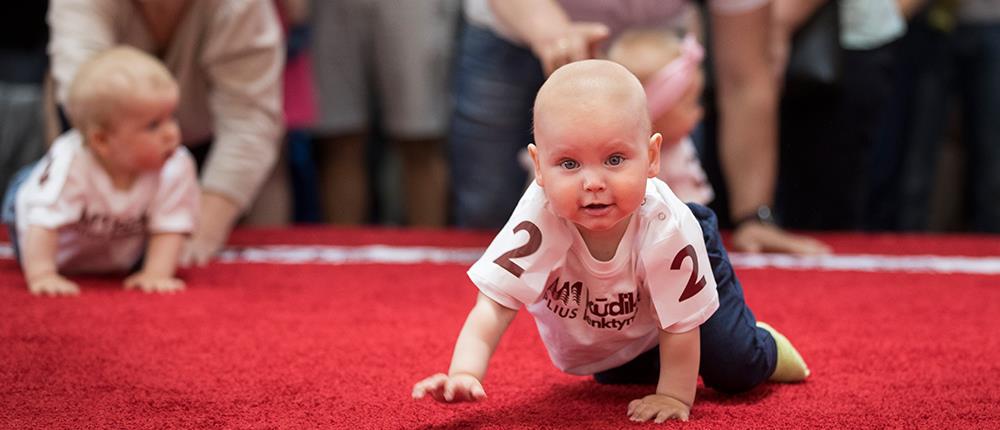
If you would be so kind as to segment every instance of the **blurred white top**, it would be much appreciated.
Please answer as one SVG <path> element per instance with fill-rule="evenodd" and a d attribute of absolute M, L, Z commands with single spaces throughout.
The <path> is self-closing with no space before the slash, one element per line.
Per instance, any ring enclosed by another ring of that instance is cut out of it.
<path fill-rule="evenodd" d="M 841 0 L 840 6 L 841 22 L 840 40 L 843 48 L 854 50 L 866 50 L 878 48 L 903 36 L 906 30 L 906 25 L 895 0 Z"/>

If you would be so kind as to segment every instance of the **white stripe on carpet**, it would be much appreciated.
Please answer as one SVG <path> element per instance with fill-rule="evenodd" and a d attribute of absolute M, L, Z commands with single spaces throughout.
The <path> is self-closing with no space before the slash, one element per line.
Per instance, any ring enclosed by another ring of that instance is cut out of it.
<path fill-rule="evenodd" d="M 353 264 L 360 263 L 405 264 L 429 263 L 470 265 L 480 257 L 485 248 L 468 248 L 413 246 L 372 245 L 354 246 L 318 246 L 271 245 L 261 246 L 228 248 L 220 254 L 218 261 L 224 263 L 313 264 Z M 797 256 L 782 254 L 753 254 L 731 253 L 730 258 L 735 267 L 745 269 L 773 268 L 793 270 L 892 272 L 929 273 L 950 273 L 1000 275 L 1000 257 L 973 257 L 957 256 L 842 254 L 826 256 Z M 8 243 L 0 243 L 0 258 L 13 259 L 13 251 Z"/>

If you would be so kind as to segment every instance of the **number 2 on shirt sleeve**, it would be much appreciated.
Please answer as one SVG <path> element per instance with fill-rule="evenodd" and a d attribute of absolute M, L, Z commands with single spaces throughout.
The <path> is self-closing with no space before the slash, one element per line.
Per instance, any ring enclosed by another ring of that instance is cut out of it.
<path fill-rule="evenodd" d="M 516 226 L 513 230 L 515 234 L 520 231 L 527 231 L 529 235 L 528 242 L 520 247 L 513 249 L 499 256 L 494 262 L 495 263 L 519 279 L 525 270 L 511 260 L 514 258 L 529 256 L 534 253 L 540 248 L 542 241 L 542 234 L 539 228 L 533 223 L 529 221 L 523 221 Z"/>
<path fill-rule="evenodd" d="M 693 246 L 689 244 L 676 255 L 673 260 L 670 268 L 677 271 L 685 258 L 690 258 L 693 264 L 691 274 L 685 287 L 677 302 L 681 302 L 695 295 L 703 289 L 706 285 L 706 281 L 703 275 L 699 279 L 699 262 Z"/>

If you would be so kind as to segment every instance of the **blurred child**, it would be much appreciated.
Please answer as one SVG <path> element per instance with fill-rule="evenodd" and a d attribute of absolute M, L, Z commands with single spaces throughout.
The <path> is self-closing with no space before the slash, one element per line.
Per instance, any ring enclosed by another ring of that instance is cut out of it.
<path fill-rule="evenodd" d="M 628 404 L 627 416 L 634 421 L 688 419 L 693 404 L 699 371 L 708 387 L 727 392 L 745 391 L 769 379 L 779 381 L 802 381 L 810 372 L 791 343 L 768 326 L 757 323 L 747 306 L 720 239 L 713 212 L 697 204 L 684 205 L 658 178 L 661 134 L 652 133 L 644 90 L 636 77 L 620 65 L 603 59 L 570 63 L 556 70 L 540 89 L 534 105 L 535 143 L 528 146 L 537 179 L 526 191 L 506 226 L 468 273 L 480 293 L 457 340 L 448 374 L 436 374 L 414 384 L 413 398 L 431 397 L 442 402 L 482 400 L 486 395 L 482 382 L 490 358 L 503 333 L 523 305 L 534 317 L 553 364 L 567 373 L 594 376 L 597 382 L 611 384 L 656 383 L 656 392 Z"/>
<path fill-rule="evenodd" d="M 58 138 L 41 161 L 19 173 L 4 197 L 4 221 L 9 224 L 16 255 L 23 268 L 28 287 L 33 294 L 79 294 L 79 286 L 62 275 L 72 273 L 99 273 L 137 271 L 124 281 L 125 288 L 137 288 L 147 292 L 173 292 L 184 288 L 184 282 L 174 276 L 181 245 L 195 226 L 199 202 L 199 192 L 193 158 L 180 144 L 180 133 L 174 114 L 178 101 L 178 86 L 166 68 L 153 57 L 131 47 L 116 47 L 98 54 L 82 66 L 69 88 L 67 110 L 74 128 Z"/>
<path fill-rule="evenodd" d="M 668 30 L 644 29 L 625 32 L 614 42 L 608 52 L 608 59 L 623 65 L 639 78 L 646 92 L 649 113 L 654 131 L 663 135 L 659 176 L 682 201 L 708 204 L 715 196 L 702 168 L 693 143 L 689 136 L 704 115 L 700 100 L 705 78 L 700 67 L 704 52 L 694 35 L 689 35 L 682 40 L 674 33 Z"/>

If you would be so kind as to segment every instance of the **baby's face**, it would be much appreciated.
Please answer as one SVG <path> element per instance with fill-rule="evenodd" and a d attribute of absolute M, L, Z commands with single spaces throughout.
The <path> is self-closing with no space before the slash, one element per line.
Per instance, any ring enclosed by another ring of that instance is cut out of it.
<path fill-rule="evenodd" d="M 114 121 L 108 131 L 109 161 L 117 170 L 133 173 L 159 170 L 180 144 L 180 130 L 174 115 L 178 102 L 177 88 L 171 90 L 141 91 L 129 96 L 129 100 L 122 104 L 122 112 Z"/>
<path fill-rule="evenodd" d="M 651 118 L 654 132 L 658 132 L 662 134 L 665 141 L 669 143 L 674 143 L 690 134 L 701 120 L 704 113 L 700 99 L 704 84 L 704 78 L 703 73 L 698 73 L 694 78 L 677 103 L 656 118 Z"/>
<path fill-rule="evenodd" d="M 640 205 L 645 193 L 647 178 L 655 176 L 659 167 L 652 161 L 658 159 L 659 135 L 651 139 L 632 125 L 636 123 L 608 110 L 606 117 L 580 118 L 569 118 L 554 116 L 545 124 L 536 124 L 535 136 L 537 144 L 529 147 L 536 164 L 536 180 L 543 188 L 555 213 L 587 231 L 600 232 L 627 225 L 628 218 Z"/>

